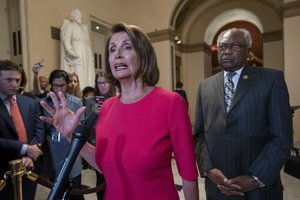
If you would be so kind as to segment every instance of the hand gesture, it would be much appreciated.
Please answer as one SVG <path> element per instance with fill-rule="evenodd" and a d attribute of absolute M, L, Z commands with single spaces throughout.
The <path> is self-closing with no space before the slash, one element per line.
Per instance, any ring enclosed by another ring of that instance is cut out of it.
<path fill-rule="evenodd" d="M 49 92 L 49 94 L 54 104 L 54 109 L 49 106 L 46 102 L 42 101 L 41 102 L 42 107 L 50 114 L 50 117 L 41 116 L 40 119 L 54 126 L 63 136 L 69 140 L 71 140 L 72 134 L 76 128 L 79 123 L 80 119 L 80 117 L 83 113 L 86 107 L 82 107 L 78 109 L 76 113 L 73 112 L 68 108 L 67 101 L 63 93 L 58 91 L 60 102 L 57 97 L 53 92 Z"/>

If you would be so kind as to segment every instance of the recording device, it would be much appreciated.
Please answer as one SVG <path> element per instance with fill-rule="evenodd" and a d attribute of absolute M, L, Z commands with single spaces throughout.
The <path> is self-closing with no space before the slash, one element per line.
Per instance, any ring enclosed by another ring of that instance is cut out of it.
<path fill-rule="evenodd" d="M 101 108 L 103 104 L 106 99 L 106 97 L 104 96 L 95 96 L 95 100 L 97 105 L 98 105 L 98 108 Z"/>
<path fill-rule="evenodd" d="M 36 67 L 40 68 L 44 66 L 44 59 L 41 59 L 41 60 L 33 65 L 38 66 Z"/>
<path fill-rule="evenodd" d="M 62 199 L 62 197 L 67 190 L 70 190 L 70 187 L 69 182 L 70 184 L 69 175 L 71 170 L 81 149 L 84 145 L 87 140 L 88 134 L 89 131 L 87 127 L 82 125 L 79 125 L 76 129 L 74 133 L 71 141 L 71 145 L 69 151 L 61 169 L 59 174 L 54 182 L 53 187 L 48 197 L 48 200 L 55 200 Z"/>
<path fill-rule="evenodd" d="M 95 99 L 96 103 L 100 104 L 104 104 L 102 103 L 107 99 L 103 96 L 95 96 Z"/>

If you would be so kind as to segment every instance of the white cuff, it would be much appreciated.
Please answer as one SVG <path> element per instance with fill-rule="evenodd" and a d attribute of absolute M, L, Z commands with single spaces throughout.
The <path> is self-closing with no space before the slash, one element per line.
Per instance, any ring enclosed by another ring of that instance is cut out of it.
<path fill-rule="evenodd" d="M 28 145 L 27 144 L 23 144 L 22 147 L 20 154 L 23 155 L 25 155 L 27 151 L 28 147 Z"/>

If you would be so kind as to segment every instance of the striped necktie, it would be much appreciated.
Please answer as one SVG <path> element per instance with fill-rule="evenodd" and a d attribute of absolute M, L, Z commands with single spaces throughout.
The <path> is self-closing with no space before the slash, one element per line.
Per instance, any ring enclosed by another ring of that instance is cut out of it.
<path fill-rule="evenodd" d="M 236 73 L 237 72 L 230 72 L 226 75 L 227 77 L 227 79 L 225 79 L 224 89 L 225 91 L 224 100 L 226 112 L 228 112 L 234 95 L 234 84 L 232 79 L 233 77 Z"/>
<path fill-rule="evenodd" d="M 22 117 L 18 106 L 16 102 L 12 97 L 8 97 L 8 99 L 10 103 L 10 109 L 11 117 L 18 134 L 19 140 L 21 142 L 25 144 L 27 144 L 28 143 L 27 138 L 26 131 Z"/>

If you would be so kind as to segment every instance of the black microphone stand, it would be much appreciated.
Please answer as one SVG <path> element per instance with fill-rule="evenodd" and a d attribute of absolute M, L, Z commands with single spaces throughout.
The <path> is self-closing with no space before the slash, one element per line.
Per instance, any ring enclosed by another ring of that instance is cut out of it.
<path fill-rule="evenodd" d="M 80 125 L 76 128 L 74 135 L 73 133 L 70 149 L 59 174 L 54 182 L 53 188 L 52 189 L 48 197 L 48 200 L 69 200 L 71 195 L 70 195 L 72 190 L 74 186 L 74 184 L 72 180 L 68 179 L 70 173 L 76 159 L 81 149 L 84 145 L 87 140 L 88 134 L 88 129 L 86 126 Z"/>
<path fill-rule="evenodd" d="M 69 179 L 69 182 L 62 196 L 61 200 L 69 200 L 71 196 L 71 192 L 74 186 L 74 185 L 73 181 Z"/>

